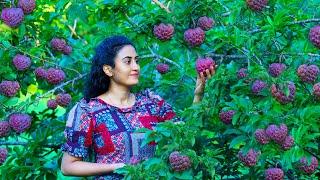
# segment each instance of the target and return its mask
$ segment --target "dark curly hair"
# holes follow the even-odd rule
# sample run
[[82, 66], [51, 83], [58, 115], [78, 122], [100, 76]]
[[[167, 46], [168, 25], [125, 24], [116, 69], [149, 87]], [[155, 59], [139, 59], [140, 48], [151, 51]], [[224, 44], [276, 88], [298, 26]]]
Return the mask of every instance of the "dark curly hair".
[[131, 45], [134, 47], [133, 43], [126, 37], [124, 36], [114, 36], [106, 38], [96, 47], [95, 51], [95, 55], [92, 60], [92, 64], [90, 73], [86, 83], [86, 87], [84, 91], [84, 99], [89, 103], [90, 99], [98, 96], [106, 92], [109, 88], [110, 82], [110, 78], [104, 73], [103, 69], [103, 65], [110, 65], [113, 69], [115, 65], [114, 60], [116, 56], [120, 49], [126, 45]]

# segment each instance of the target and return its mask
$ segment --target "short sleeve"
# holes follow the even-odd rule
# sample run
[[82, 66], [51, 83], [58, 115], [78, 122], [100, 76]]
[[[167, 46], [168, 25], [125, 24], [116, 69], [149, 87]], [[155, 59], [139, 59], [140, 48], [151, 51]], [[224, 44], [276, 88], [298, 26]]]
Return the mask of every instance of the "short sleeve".
[[66, 142], [61, 146], [61, 150], [68, 153], [73, 156], [78, 157], [87, 158], [88, 156], [89, 148], [91, 147], [92, 143], [93, 121], [91, 116], [86, 108], [86, 105], [82, 102], [78, 102], [69, 112], [65, 130], [64, 131], [64, 135], [66, 139]]
[[182, 119], [180, 117], [176, 116], [176, 114], [172, 108], [172, 106], [164, 100], [161, 96], [154, 92], [149, 89], [146, 89], [145, 91], [148, 97], [156, 104], [157, 108], [157, 113], [159, 117], [159, 121], [162, 122], [168, 120], [172, 120], [170, 121], [177, 122], [182, 121]]

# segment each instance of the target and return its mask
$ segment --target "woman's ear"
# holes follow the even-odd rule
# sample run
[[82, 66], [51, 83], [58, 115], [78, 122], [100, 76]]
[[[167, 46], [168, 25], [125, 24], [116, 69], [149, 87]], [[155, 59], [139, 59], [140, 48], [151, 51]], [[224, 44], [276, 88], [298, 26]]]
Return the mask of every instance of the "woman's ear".
[[113, 74], [112, 67], [109, 65], [103, 65], [103, 70], [106, 75], [110, 77], [114, 75]]

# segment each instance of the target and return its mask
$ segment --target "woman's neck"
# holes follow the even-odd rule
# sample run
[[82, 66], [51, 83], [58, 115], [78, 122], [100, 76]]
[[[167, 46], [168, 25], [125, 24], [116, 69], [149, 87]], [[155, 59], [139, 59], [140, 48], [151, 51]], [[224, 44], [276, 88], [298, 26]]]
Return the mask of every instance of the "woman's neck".
[[112, 104], [118, 106], [130, 106], [133, 104], [134, 100], [134, 96], [131, 94], [130, 89], [130, 88], [118, 86], [117, 87], [113, 86], [110, 86], [109, 90], [105, 93], [101, 95], [104, 100], [106, 100]]

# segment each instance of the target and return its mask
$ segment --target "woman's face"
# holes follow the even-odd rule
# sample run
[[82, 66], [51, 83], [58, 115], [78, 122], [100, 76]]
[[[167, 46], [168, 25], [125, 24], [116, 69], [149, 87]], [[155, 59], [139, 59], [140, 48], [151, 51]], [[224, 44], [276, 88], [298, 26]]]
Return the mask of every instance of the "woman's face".
[[117, 55], [115, 58], [115, 67], [112, 69], [113, 73], [111, 79], [118, 84], [120, 84], [126, 86], [132, 86], [138, 84], [139, 80], [140, 67], [138, 63], [139, 63], [138, 57], [134, 47], [130, 45], [126, 45], [119, 50]]

